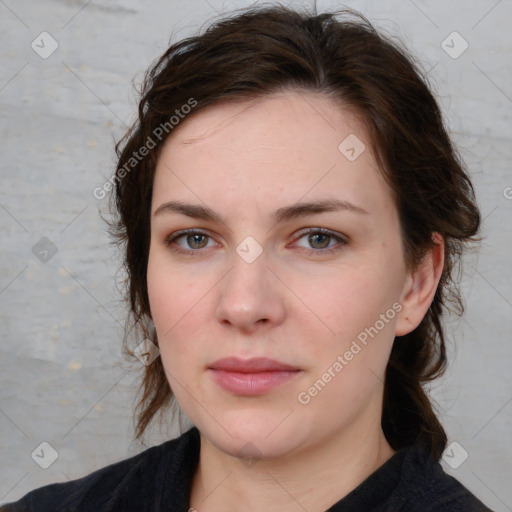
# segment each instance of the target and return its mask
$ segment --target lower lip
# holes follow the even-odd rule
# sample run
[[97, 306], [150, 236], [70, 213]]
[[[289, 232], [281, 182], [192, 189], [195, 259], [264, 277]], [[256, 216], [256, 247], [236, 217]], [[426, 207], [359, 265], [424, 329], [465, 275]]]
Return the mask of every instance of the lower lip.
[[209, 369], [216, 383], [226, 390], [238, 395], [253, 396], [263, 394], [289, 381], [300, 373], [300, 371], [271, 371], [252, 373], [245, 373], [222, 370]]

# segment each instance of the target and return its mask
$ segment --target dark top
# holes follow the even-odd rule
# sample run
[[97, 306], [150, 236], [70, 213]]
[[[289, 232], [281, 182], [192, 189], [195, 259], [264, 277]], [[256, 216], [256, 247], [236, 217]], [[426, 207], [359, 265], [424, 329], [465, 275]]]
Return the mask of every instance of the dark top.
[[[2, 512], [177, 512], [188, 512], [192, 478], [199, 460], [200, 438], [198, 428], [194, 427], [178, 438], [150, 448], [135, 456], [100, 469], [82, 478], [68, 482], [44, 486], [29, 493], [16, 503], [7, 504], [0, 508]], [[445, 473], [440, 464], [428, 456], [424, 448], [420, 446], [411, 446], [398, 451], [356, 488], [328, 510], [336, 512], [492, 512], [457, 480]]]

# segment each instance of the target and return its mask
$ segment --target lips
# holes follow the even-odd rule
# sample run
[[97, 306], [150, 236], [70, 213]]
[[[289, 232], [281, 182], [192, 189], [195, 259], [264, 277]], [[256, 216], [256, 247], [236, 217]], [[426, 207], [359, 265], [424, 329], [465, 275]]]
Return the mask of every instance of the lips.
[[221, 370], [233, 372], [249, 373], [280, 371], [298, 371], [298, 368], [267, 358], [255, 358], [244, 360], [233, 357], [220, 359], [208, 367], [215, 370]]
[[267, 358], [256, 358], [245, 360], [231, 357], [218, 360], [209, 366], [208, 370], [214, 380], [219, 386], [235, 395], [248, 396], [262, 395], [279, 386], [283, 385], [301, 373], [301, 369]]

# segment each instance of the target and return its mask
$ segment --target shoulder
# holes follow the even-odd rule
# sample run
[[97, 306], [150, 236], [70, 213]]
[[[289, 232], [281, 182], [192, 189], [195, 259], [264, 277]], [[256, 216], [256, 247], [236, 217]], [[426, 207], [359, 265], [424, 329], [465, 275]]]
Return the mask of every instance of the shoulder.
[[90, 512], [108, 512], [118, 510], [134, 510], [135, 502], [149, 495], [157, 496], [164, 476], [180, 465], [182, 459], [190, 450], [195, 428], [177, 438], [147, 449], [134, 456], [109, 465], [73, 481], [48, 485], [30, 492], [17, 502], [0, 506], [0, 512]]
[[404, 494], [403, 499], [412, 509], [427, 512], [493, 512], [485, 505], [458, 480], [445, 472], [440, 463], [432, 458], [423, 446], [419, 445], [407, 448], [407, 453], [404, 459], [401, 478], [406, 485], [399, 486], [397, 490], [401, 489]]

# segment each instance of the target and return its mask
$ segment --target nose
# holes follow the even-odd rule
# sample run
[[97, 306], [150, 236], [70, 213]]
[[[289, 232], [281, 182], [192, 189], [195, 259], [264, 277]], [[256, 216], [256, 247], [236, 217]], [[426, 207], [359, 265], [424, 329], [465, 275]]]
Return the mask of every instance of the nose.
[[217, 320], [225, 326], [236, 328], [247, 334], [281, 324], [285, 317], [286, 312], [282, 286], [276, 276], [268, 267], [264, 251], [255, 261], [248, 263], [236, 253], [234, 257], [233, 266], [231, 270], [220, 283], [218, 302], [215, 313]]

